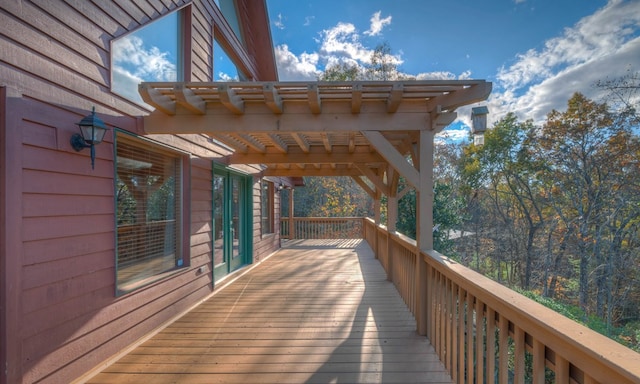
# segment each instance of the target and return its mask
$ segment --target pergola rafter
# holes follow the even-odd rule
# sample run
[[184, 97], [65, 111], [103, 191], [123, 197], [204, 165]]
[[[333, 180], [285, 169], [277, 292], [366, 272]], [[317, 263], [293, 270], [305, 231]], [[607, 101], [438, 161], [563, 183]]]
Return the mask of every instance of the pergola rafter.
[[[433, 136], [457, 118], [456, 108], [485, 100], [491, 92], [491, 83], [481, 80], [431, 80], [425, 81], [287, 82], [142, 83], [139, 88], [142, 99], [156, 110], [144, 118], [145, 132], [151, 134], [205, 134], [229, 146], [234, 152], [224, 160], [229, 164], [259, 164], [263, 168], [261, 175], [289, 177], [314, 176], [352, 176], [368, 194], [379, 198], [380, 193], [395, 198], [400, 175], [419, 192], [423, 212], [429, 211], [432, 195], [432, 171], [422, 168], [432, 165]], [[432, 244], [427, 226], [422, 225], [420, 247], [428, 250]]]

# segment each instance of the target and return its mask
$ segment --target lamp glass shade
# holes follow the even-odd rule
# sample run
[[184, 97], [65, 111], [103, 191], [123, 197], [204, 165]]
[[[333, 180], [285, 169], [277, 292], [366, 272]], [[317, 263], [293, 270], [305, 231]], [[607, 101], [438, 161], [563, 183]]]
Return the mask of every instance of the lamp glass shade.
[[83, 138], [87, 144], [99, 144], [103, 139], [107, 129], [105, 127], [93, 126], [88, 126], [80, 125], [81, 135], [82, 133]]
[[86, 143], [92, 145], [98, 144], [102, 141], [107, 130], [105, 123], [99, 118], [95, 115], [95, 111], [93, 111], [92, 114], [85, 117], [78, 123], [82, 136]]

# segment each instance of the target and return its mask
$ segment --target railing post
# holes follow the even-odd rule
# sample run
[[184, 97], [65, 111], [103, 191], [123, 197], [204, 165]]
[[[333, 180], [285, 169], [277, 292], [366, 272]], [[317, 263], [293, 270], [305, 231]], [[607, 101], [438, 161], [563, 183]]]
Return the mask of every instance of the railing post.
[[292, 240], [296, 238], [295, 235], [294, 211], [294, 190], [293, 188], [289, 190], [289, 223], [289, 240]]
[[419, 142], [419, 180], [417, 212], [418, 212], [417, 229], [417, 234], [418, 256], [416, 259], [416, 286], [418, 290], [417, 295], [417, 327], [419, 335], [425, 335], [427, 332], [427, 316], [428, 312], [427, 305], [427, 268], [425, 262], [423, 261], [421, 252], [427, 252], [433, 249], [433, 158], [434, 132], [427, 130], [421, 130]]
[[394, 282], [393, 275], [393, 247], [391, 239], [391, 234], [395, 233], [396, 229], [398, 206], [398, 201], [397, 197], [393, 196], [394, 197], [388, 196], [387, 203], [387, 231], [388, 229], [387, 238], [387, 280]]

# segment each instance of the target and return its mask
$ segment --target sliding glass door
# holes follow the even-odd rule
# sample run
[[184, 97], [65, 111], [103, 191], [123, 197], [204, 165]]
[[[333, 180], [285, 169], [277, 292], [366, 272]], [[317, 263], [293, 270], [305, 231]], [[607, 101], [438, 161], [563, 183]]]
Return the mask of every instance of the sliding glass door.
[[213, 249], [214, 281], [218, 280], [242, 266], [251, 262], [251, 208], [250, 177], [220, 168], [215, 168], [213, 178], [213, 233], [214, 245]]

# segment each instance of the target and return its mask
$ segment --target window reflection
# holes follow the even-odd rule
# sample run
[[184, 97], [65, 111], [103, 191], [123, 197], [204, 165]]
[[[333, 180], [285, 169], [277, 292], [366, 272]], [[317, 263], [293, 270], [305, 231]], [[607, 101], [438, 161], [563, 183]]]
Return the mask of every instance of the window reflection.
[[240, 28], [240, 23], [239, 23], [234, 0], [215, 0], [216, 4], [222, 13], [225, 19], [232, 29], [237, 38], [244, 44], [244, 42]]
[[181, 216], [181, 161], [179, 156], [136, 141], [124, 139], [118, 135], [115, 167], [116, 175], [116, 197], [117, 253], [116, 264], [118, 293], [122, 293], [130, 291], [156, 279], [165, 272], [184, 266], [181, 250], [181, 233], [179, 224]]
[[221, 45], [215, 39], [214, 44], [214, 60], [213, 64], [214, 72], [214, 81], [246, 81], [247, 77], [238, 67], [233, 61]]
[[140, 104], [144, 104], [138, 92], [138, 85], [144, 81], [182, 81], [182, 60], [180, 38], [180, 12], [174, 12], [153, 22], [148, 25], [122, 37], [112, 42], [111, 50], [112, 74], [112, 91]]

